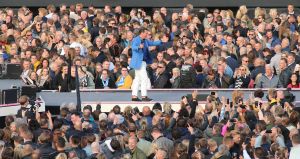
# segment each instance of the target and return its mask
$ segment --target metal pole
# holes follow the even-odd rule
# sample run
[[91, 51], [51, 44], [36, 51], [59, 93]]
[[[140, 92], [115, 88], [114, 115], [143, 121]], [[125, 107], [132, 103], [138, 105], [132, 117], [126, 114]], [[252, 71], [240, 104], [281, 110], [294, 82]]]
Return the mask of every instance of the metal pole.
[[78, 67], [79, 66], [75, 65], [75, 69], [76, 79], [76, 92], [77, 100], [77, 104], [76, 108], [78, 112], [81, 112], [81, 100], [80, 96], [79, 81], [78, 71]]

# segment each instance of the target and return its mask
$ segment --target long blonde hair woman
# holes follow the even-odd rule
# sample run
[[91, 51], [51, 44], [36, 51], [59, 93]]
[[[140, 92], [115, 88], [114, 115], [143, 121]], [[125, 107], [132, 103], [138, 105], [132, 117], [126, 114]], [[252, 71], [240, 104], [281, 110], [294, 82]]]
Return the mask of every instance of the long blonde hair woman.
[[237, 12], [236, 17], [237, 19], [241, 19], [242, 16], [247, 14], [248, 10], [246, 6], [247, 5], [244, 5], [240, 6], [239, 10]]
[[278, 12], [276, 8], [271, 8], [269, 11], [269, 15], [272, 19], [273, 20], [278, 17]]
[[260, 7], [256, 7], [254, 13], [255, 18], [259, 18], [257, 17], [261, 16], [265, 17], [266, 13], [266, 10], [265, 9]]

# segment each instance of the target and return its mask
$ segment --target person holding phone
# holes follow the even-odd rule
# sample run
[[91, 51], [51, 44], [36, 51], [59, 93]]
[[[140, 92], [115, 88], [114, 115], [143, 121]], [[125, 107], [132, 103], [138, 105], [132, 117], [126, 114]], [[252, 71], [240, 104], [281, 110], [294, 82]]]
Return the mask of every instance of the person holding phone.
[[236, 69], [236, 70], [233, 77], [234, 77], [235, 88], [248, 88], [248, 86], [250, 82], [250, 72], [248, 68], [249, 67], [247, 67], [243, 65]]

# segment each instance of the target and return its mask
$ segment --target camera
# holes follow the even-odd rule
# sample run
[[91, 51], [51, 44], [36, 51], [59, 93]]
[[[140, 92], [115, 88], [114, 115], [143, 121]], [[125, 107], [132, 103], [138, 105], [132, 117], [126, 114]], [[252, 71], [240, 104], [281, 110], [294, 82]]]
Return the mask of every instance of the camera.
[[29, 100], [29, 104], [30, 106], [29, 111], [33, 113], [35, 112], [37, 107], [39, 107], [39, 104], [34, 101], [36, 100], [31, 99]]

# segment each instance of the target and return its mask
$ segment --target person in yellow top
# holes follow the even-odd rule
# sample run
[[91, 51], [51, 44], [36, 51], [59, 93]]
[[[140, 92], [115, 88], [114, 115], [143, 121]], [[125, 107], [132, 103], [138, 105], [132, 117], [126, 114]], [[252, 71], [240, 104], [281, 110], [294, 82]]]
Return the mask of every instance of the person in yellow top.
[[132, 80], [133, 82], [132, 78], [128, 73], [128, 71], [127, 67], [123, 66], [122, 66], [121, 70], [121, 74], [118, 78], [116, 82], [116, 85], [118, 89], [130, 89], [132, 84]]
[[34, 72], [36, 72], [39, 65], [41, 64], [39, 60], [38, 60], [36, 55], [31, 55], [31, 63], [33, 66]]

